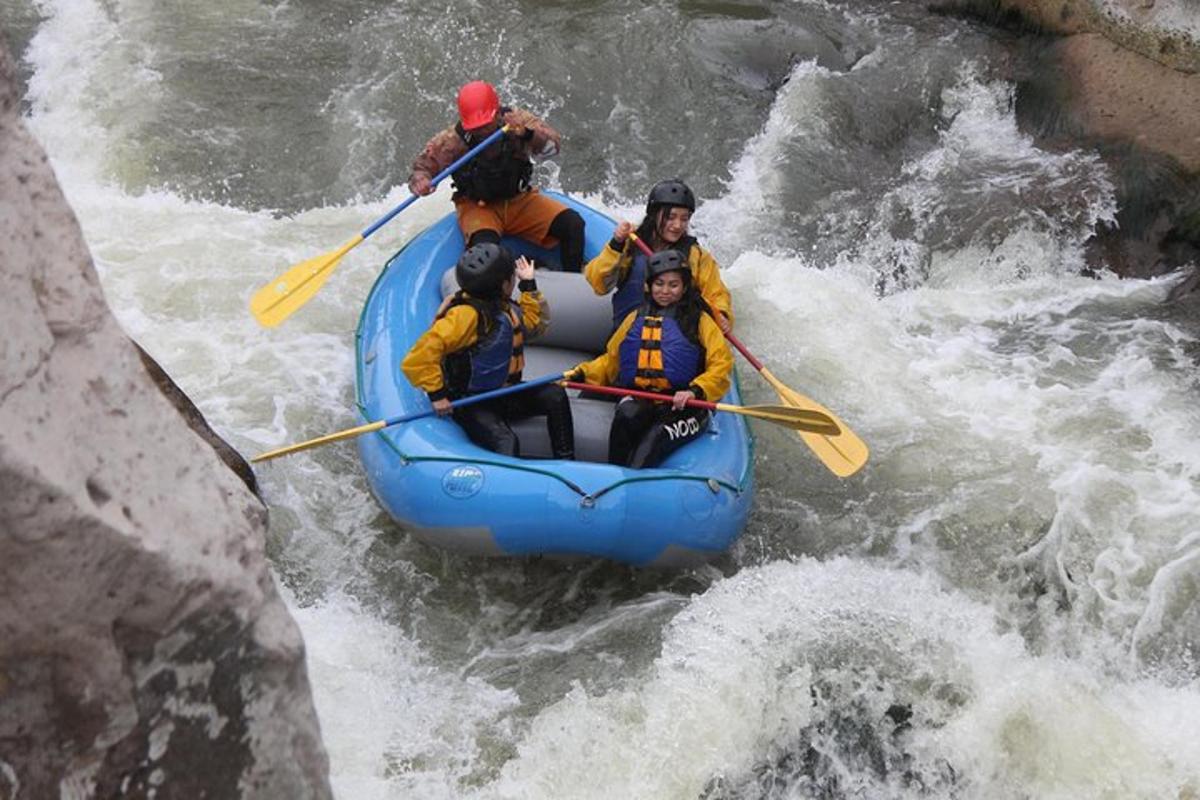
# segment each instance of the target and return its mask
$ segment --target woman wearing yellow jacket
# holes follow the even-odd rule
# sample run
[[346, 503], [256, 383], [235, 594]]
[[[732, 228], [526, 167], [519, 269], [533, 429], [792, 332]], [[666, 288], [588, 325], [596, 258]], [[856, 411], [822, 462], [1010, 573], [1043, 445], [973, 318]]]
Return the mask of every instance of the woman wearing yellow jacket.
[[[456, 278], [461, 288], [440, 310], [432, 326], [415, 342], [400, 365], [406, 377], [416, 387], [425, 391], [438, 415], [452, 414], [474, 443], [501, 454], [520, 457], [520, 443], [509, 421], [545, 414], [554, 458], [574, 459], [573, 423], [569, 402], [561, 385], [549, 384], [452, 410], [452, 400], [520, 383], [524, 364], [523, 348], [526, 338], [536, 338], [549, 324], [549, 308], [534, 279], [534, 265], [524, 257], [515, 261], [508, 249], [499, 244], [485, 243], [468, 248], [456, 263]], [[519, 280], [519, 305], [511, 300], [515, 274]]]
[[604, 354], [575, 368], [571, 378], [599, 385], [612, 385], [673, 394], [672, 404], [625, 397], [617, 404], [609, 436], [609, 463], [636, 468], [654, 466], [679, 447], [699, 436], [709, 425], [710, 412], [685, 406], [689, 399], [719, 400], [729, 388], [734, 359], [718, 326], [692, 280], [692, 272], [682, 254], [672, 248], [656, 253], [647, 260], [645, 294], [641, 306], [627, 315], [610, 338]]
[[[686, 184], [678, 180], [667, 180], [654, 185], [649, 196], [645, 216], [635, 234], [655, 252], [673, 249], [684, 255], [690, 267], [691, 281], [713, 312], [713, 317], [723, 333], [731, 330], [733, 317], [730, 293], [720, 277], [718, 263], [687, 231], [696, 206], [694, 194]], [[600, 253], [587, 264], [584, 271], [585, 277], [596, 293], [602, 295], [613, 292], [613, 321], [614, 327], [642, 302], [647, 258], [629, 237], [634, 231], [633, 224], [623, 220], [617, 227], [612, 239]]]

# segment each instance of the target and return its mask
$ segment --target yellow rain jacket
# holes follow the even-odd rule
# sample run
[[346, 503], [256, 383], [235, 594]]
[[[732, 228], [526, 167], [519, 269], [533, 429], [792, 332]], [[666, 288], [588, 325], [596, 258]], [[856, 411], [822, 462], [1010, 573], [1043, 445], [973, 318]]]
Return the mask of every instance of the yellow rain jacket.
[[[473, 346], [478, 340], [479, 313], [469, 304], [459, 304], [451, 307], [437, 317], [432, 325], [413, 345], [401, 363], [401, 369], [412, 385], [426, 391], [432, 402], [449, 396], [443, 366], [445, 357]], [[536, 287], [536, 280], [520, 282], [519, 306], [523, 320], [526, 340], [535, 338], [545, 331], [550, 321], [549, 307], [543, 295]], [[509, 372], [519, 372], [522, 365], [518, 364]], [[514, 352], [513, 358], [523, 360], [520, 353]]]
[[[692, 380], [690, 388], [699, 398], [716, 402], [729, 390], [734, 362], [732, 354], [720, 329], [708, 314], [703, 313], [699, 323], [699, 343], [705, 350], [705, 362], [703, 371]], [[619, 351], [641, 309], [628, 314], [609, 339], [606, 348], [606, 352], [593, 360], [579, 365], [584, 374], [585, 382], [596, 385], [613, 385], [618, 375], [620, 366]]]
[[[693, 240], [688, 252], [688, 260], [694, 284], [699, 290], [703, 298], [714, 311], [720, 311], [733, 323], [731, 295], [720, 276], [718, 264], [710, 253]], [[638, 246], [629, 236], [621, 250], [614, 249], [611, 240], [598, 255], [585, 266], [584, 275], [597, 295], [605, 295], [617, 288], [630, 270]]]

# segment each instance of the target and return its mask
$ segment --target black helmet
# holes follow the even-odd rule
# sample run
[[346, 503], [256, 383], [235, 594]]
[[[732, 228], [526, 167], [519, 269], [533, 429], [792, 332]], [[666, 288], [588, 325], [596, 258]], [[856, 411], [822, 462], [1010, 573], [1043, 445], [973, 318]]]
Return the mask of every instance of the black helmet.
[[470, 294], [479, 297], [498, 296], [505, 280], [512, 276], [515, 269], [515, 260], [510, 251], [504, 246], [490, 242], [471, 246], [461, 255], [457, 263], [455, 272], [457, 281], [460, 287]]
[[691, 273], [690, 266], [682, 253], [672, 248], [654, 253], [648, 260], [646, 270], [646, 284], [652, 283], [655, 278], [664, 273], [674, 271], [682, 271], [685, 284], [691, 283]]
[[692, 191], [682, 180], [672, 179], [659, 182], [651, 190], [647, 204], [647, 213], [651, 213], [657, 206], [672, 206], [683, 207], [694, 213], [696, 206], [695, 198]]

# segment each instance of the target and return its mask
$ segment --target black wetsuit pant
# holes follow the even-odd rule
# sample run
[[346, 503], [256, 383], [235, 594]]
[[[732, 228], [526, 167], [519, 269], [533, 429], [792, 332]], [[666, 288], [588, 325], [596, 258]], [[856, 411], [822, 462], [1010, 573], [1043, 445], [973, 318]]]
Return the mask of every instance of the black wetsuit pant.
[[[548, 229], [549, 235], [559, 240], [562, 271], [582, 273], [585, 223], [581, 215], [573, 209], [566, 209], [556, 215]], [[476, 231], [469, 240], [468, 246], [484, 243], [500, 243], [502, 237], [498, 231], [484, 228]]]
[[548, 230], [549, 234], [559, 240], [561, 255], [560, 255], [563, 271], [581, 273], [583, 266], [583, 257], [585, 224], [581, 215], [573, 209], [566, 209], [558, 214], [553, 220]]
[[471, 440], [482, 447], [507, 456], [521, 457], [520, 440], [510, 426], [510, 421], [541, 415], [546, 416], [553, 457], [563, 459], [574, 459], [574, 440], [573, 421], [569, 401], [563, 388], [555, 384], [545, 384], [540, 386], [456, 409], [452, 412], [454, 419], [465, 431]]
[[707, 410], [686, 407], [676, 412], [670, 404], [626, 397], [617, 404], [609, 436], [609, 463], [635, 468], [656, 466], [671, 453], [699, 436], [708, 427], [711, 415]]

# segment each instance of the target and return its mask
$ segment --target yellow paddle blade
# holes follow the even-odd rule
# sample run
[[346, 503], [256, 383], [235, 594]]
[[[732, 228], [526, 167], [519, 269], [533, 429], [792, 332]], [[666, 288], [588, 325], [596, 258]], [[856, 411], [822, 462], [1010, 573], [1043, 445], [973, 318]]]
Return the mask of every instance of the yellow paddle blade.
[[363, 237], [359, 234], [335, 251], [296, 264], [284, 274], [256, 292], [250, 302], [250, 309], [257, 321], [265, 327], [275, 327], [290, 316], [312, 298], [328, 278], [344, 254], [362, 241]]
[[742, 406], [720, 403], [716, 403], [717, 410], [741, 414], [750, 417], [780, 424], [795, 430], [827, 435], [837, 435], [841, 430], [834, 420], [824, 413], [785, 405], [756, 405]]
[[252, 463], [255, 463], [275, 458], [284, 455], [312, 448], [325, 444], [349, 438], [385, 427], [387, 421], [377, 421], [323, 436], [304, 442], [283, 447], [263, 453], [250, 459]]
[[849, 477], [863, 467], [869, 458], [868, 446], [853, 431], [825, 407], [785, 385], [763, 367], [760, 372], [776, 391], [782, 401], [792, 407], [818, 412], [830, 418], [840, 431], [835, 434], [825, 434], [797, 429], [802, 439], [829, 470], [840, 477]]

